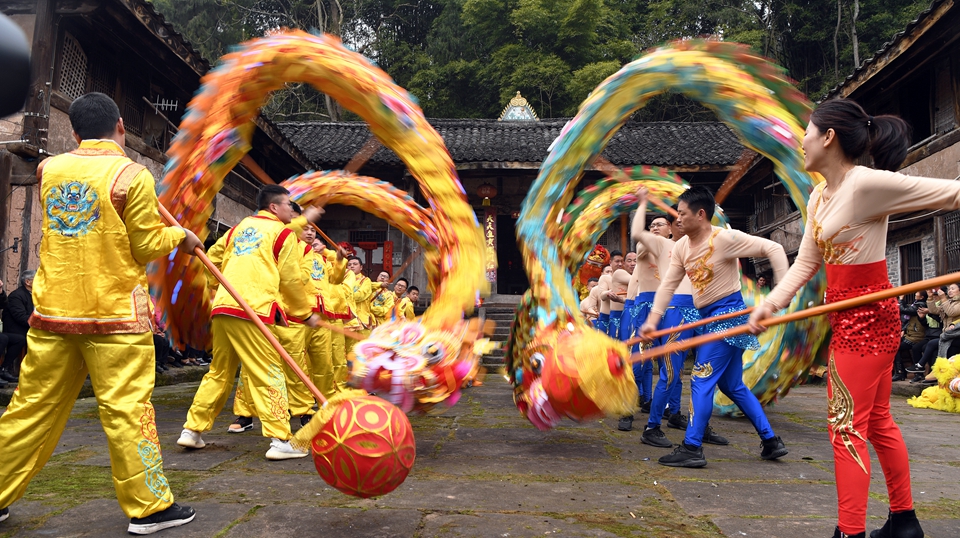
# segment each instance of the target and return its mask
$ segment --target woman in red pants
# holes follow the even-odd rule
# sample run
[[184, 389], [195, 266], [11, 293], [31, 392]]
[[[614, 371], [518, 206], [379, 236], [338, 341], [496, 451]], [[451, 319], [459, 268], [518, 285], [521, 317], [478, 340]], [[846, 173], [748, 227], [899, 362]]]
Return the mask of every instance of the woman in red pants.
[[[891, 287], [887, 274], [885, 252], [888, 215], [925, 209], [960, 209], [960, 182], [907, 176], [894, 172], [906, 157], [908, 125], [897, 116], [869, 116], [855, 101], [840, 99], [823, 102], [813, 113], [803, 141], [805, 169], [820, 174], [827, 180], [816, 187], [810, 197], [804, 235], [795, 264], [749, 319], [755, 333], [764, 330], [758, 322], [789, 304], [800, 287], [826, 263], [828, 303]], [[870, 441], [877, 453], [886, 481], [891, 506], [888, 519], [882, 528], [871, 532], [871, 538], [921, 538], [924, 534], [913, 510], [908, 455], [900, 430], [890, 415], [891, 367], [898, 349], [900, 325], [897, 302], [893, 299], [830, 315], [832, 331], [828, 380], [828, 424], [834, 451], [839, 520], [834, 537], [864, 537], [871, 466], [866, 441]], [[872, 156], [876, 169], [855, 164], [867, 152]]]

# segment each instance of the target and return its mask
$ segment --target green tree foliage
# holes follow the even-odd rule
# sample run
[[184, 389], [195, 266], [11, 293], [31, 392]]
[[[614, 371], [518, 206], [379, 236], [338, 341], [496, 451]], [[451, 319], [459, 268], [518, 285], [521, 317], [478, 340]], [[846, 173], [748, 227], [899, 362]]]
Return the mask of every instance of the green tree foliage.
[[[855, 50], [862, 64], [929, 5], [930, 0], [368, 0], [153, 0], [157, 7], [206, 57], [214, 61], [234, 44], [281, 26], [336, 32], [348, 46], [370, 58], [416, 96], [428, 117], [497, 118], [505, 103], [519, 90], [542, 118], [572, 115], [594, 87], [644, 50], [675, 39], [706, 36], [745, 43], [784, 66], [803, 92], [816, 100], [855, 69]], [[280, 120], [340, 119], [341, 113], [318, 92], [299, 84], [275, 95], [265, 112]], [[710, 119], [710, 113], [694, 102], [678, 94], [655, 97], [635, 118], [649, 121]]]

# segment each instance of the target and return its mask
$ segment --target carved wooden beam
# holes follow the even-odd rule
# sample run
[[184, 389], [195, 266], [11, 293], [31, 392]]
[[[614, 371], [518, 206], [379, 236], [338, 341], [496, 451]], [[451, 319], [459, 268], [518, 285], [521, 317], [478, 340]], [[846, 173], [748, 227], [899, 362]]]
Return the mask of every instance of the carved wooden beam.
[[737, 184], [749, 170], [753, 168], [763, 157], [757, 153], [749, 149], [745, 148], [737, 162], [728, 174], [723, 183], [718, 190], [715, 197], [717, 204], [722, 205], [723, 202]]

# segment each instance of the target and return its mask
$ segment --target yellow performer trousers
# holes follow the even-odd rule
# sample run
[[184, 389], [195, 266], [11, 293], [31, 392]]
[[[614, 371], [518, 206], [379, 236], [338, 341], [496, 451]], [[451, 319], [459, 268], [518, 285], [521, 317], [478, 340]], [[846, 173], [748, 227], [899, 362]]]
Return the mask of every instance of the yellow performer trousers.
[[41, 470], [55, 449], [88, 373], [97, 399], [101, 424], [107, 437], [114, 485], [121, 509], [129, 518], [142, 518], [165, 509], [173, 503], [173, 495], [162, 469], [162, 459], [151, 398], [155, 381], [153, 337], [151, 333], [103, 335], [70, 335], [31, 329], [27, 336], [28, 353], [22, 362], [19, 386], [0, 422], [0, 507], [7, 507], [22, 497], [31, 479]]
[[[304, 373], [310, 376], [311, 370], [304, 352], [305, 338], [309, 328], [304, 325], [292, 322], [288, 328], [277, 324], [269, 327], [283, 348], [287, 351]], [[286, 380], [290, 413], [294, 416], [309, 415], [313, 414], [313, 408], [315, 401], [306, 386], [281, 358], [283, 370]], [[250, 403], [252, 401], [248, 389], [250, 385], [245, 368], [241, 370], [234, 401], [234, 415], [247, 417], [258, 416], [256, 411]]]
[[[314, 383], [324, 396], [328, 398], [340, 390], [335, 382], [333, 352], [333, 345], [334, 335], [330, 329], [321, 327], [308, 329], [307, 333], [306, 354], [311, 370], [311, 377]], [[342, 335], [338, 334], [341, 338], [342, 343]]]
[[262, 425], [262, 435], [287, 441], [291, 436], [288, 408], [287, 387], [279, 355], [251, 321], [224, 315], [217, 315], [212, 318], [213, 356], [209, 371], [203, 378], [188, 413], [184, 428], [199, 432], [209, 431], [227, 401], [239, 364], [246, 373], [244, 392], [248, 394]]

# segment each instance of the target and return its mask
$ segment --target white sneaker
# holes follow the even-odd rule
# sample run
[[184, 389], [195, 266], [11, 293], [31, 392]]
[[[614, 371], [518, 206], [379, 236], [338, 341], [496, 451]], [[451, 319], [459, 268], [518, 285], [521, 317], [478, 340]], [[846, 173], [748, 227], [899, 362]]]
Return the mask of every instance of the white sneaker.
[[310, 453], [300, 451], [290, 445], [289, 441], [281, 441], [278, 439], [272, 439], [270, 448], [265, 455], [266, 459], [275, 461], [305, 457]]
[[201, 437], [201, 433], [187, 429], [183, 429], [180, 437], [177, 442], [178, 445], [187, 448], [199, 449], [204, 448], [205, 444]]

